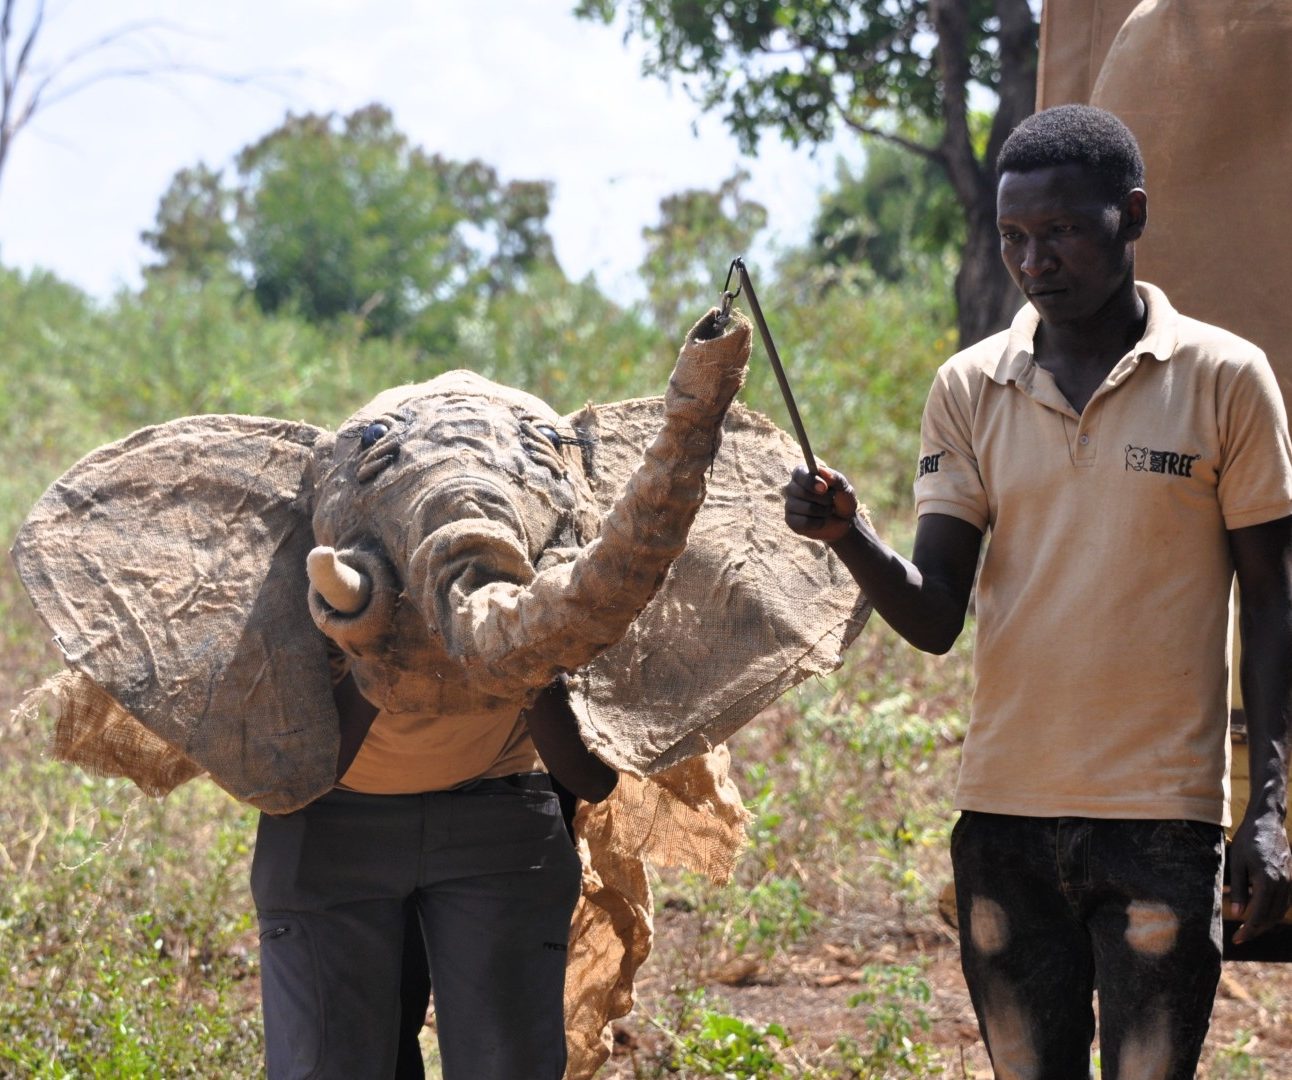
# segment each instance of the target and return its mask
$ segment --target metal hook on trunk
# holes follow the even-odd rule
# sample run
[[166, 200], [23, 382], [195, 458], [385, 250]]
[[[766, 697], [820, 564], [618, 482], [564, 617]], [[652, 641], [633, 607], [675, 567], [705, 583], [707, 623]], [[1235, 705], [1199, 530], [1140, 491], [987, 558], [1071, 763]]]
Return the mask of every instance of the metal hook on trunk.
[[743, 270], [743, 261], [738, 257], [731, 262], [721, 296], [721, 306], [716, 321], [721, 326], [725, 326], [730, 320], [732, 303], [742, 290], [740, 285], [732, 292], [730, 288], [732, 278], [739, 270]]

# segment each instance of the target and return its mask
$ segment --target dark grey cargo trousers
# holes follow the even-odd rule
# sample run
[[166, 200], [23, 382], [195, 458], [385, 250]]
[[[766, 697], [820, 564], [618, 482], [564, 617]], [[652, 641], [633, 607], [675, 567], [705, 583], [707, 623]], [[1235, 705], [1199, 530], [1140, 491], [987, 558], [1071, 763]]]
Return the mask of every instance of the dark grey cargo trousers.
[[259, 918], [267, 1069], [270, 1080], [329, 1078], [388, 1080], [394, 1076], [399, 1034], [399, 984], [406, 923], [405, 901], [416, 904], [428, 950], [443, 1071], [446, 1080], [559, 1080], [565, 1069], [563, 990], [569, 923], [580, 889], [580, 865], [546, 776], [532, 775], [480, 781], [449, 792], [385, 796], [335, 790], [299, 811], [281, 816], [261, 815], [252, 870], [252, 890]]

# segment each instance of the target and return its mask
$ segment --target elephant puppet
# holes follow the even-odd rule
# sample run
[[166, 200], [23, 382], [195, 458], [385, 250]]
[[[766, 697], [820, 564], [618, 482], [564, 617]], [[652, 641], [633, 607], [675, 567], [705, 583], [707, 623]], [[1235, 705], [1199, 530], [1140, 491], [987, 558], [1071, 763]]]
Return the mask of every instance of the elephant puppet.
[[633, 975], [650, 948], [651, 904], [642, 861], [683, 864], [721, 877], [729, 873], [743, 835], [744, 813], [721, 742], [790, 685], [834, 667], [870, 610], [829, 550], [796, 537], [782, 523], [779, 491], [795, 456], [793, 444], [770, 421], [732, 404], [751, 348], [748, 320], [714, 310], [687, 335], [664, 396], [585, 408], [565, 418], [529, 394], [460, 370], [383, 392], [332, 434], [307, 424], [245, 416], [197, 416], [147, 428], [90, 454], [48, 489], [18, 534], [12, 557], [70, 669], [53, 679], [56, 755], [100, 773], [127, 776], [155, 796], [203, 772], [232, 795], [273, 815], [302, 807], [337, 784], [340, 738], [330, 659], [342, 658], [376, 716], [340, 783], [366, 791], [435, 790], [479, 774], [502, 757], [535, 760], [522, 712], [553, 679], [567, 673], [581, 742], [622, 777], [609, 800], [581, 805], [574, 825], [585, 874], [570, 943], [567, 1000], [571, 1077], [590, 1075], [606, 1056], [608, 1022], [631, 1008]]

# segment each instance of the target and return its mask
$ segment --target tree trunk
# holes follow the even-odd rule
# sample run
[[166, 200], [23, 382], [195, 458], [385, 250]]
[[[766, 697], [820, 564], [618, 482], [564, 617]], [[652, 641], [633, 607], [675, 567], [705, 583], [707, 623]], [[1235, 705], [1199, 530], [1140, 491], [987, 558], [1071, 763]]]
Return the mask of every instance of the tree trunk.
[[966, 238], [955, 286], [959, 343], [963, 348], [1008, 325], [1021, 301], [1000, 260], [996, 227], [995, 160], [1002, 141], [1019, 121], [1032, 112], [1036, 86], [1037, 26], [1027, 0], [996, 0], [995, 9], [1001, 26], [997, 37], [1000, 59], [999, 104], [990, 135], [984, 161], [975, 156], [967, 106], [967, 88], [969, 81], [969, 12], [962, 0], [930, 0], [929, 15], [939, 37], [936, 55], [943, 86], [944, 136], [938, 153], [966, 217]]
[[1017, 289], [1005, 270], [1000, 257], [996, 218], [995, 192], [993, 186], [980, 198], [977, 205], [966, 209], [966, 237], [955, 282], [959, 347], [964, 348], [1007, 326], [1023, 301]]

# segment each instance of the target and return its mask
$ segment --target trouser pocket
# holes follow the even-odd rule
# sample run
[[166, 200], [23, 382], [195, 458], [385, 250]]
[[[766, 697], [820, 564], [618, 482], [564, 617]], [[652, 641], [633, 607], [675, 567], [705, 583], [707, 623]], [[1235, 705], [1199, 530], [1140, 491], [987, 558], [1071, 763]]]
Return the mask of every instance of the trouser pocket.
[[270, 1080], [307, 1080], [318, 1073], [324, 1044], [324, 1017], [322, 987], [314, 944], [303, 921], [291, 915], [263, 915], [259, 917], [262, 996], [267, 1074]]

